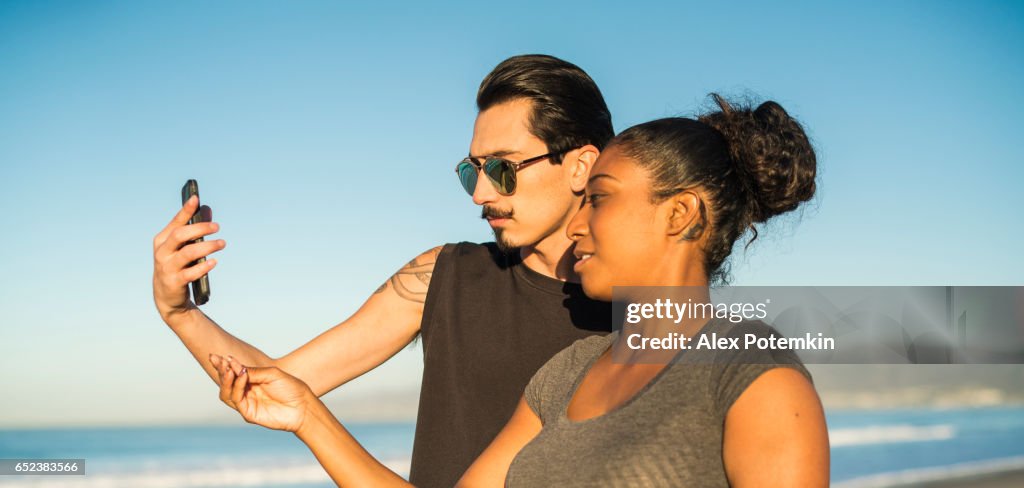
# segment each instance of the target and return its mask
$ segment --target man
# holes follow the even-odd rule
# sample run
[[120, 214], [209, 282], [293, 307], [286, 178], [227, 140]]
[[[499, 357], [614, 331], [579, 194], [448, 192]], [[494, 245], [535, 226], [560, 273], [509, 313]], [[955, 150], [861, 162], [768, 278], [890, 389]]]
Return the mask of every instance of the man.
[[[610, 331], [611, 307], [585, 298], [572, 271], [573, 258], [565, 228], [580, 204], [589, 170], [613, 134], [610, 115], [600, 92], [588, 75], [576, 66], [551, 56], [531, 55], [506, 59], [483, 80], [476, 99], [479, 110], [468, 157], [456, 167], [458, 177], [494, 231], [496, 243], [481, 244], [463, 243], [436, 247], [417, 256], [382, 285], [354, 315], [284, 357], [274, 359], [224, 331], [189, 300], [185, 284], [210, 271], [214, 261], [187, 267], [188, 263], [225, 247], [221, 239], [183, 246], [188, 241], [217, 231], [216, 223], [185, 224], [197, 205], [191, 200], [154, 239], [154, 299], [162, 317], [216, 383], [219, 375], [208, 359], [210, 354], [230, 355], [247, 365], [276, 366], [306, 382], [318, 397], [381, 364], [422, 333], [424, 352], [424, 371], [410, 478], [416, 486], [452, 486], [507, 422], [532, 374], [558, 351], [586, 335]], [[221, 399], [234, 408], [230, 398]]]

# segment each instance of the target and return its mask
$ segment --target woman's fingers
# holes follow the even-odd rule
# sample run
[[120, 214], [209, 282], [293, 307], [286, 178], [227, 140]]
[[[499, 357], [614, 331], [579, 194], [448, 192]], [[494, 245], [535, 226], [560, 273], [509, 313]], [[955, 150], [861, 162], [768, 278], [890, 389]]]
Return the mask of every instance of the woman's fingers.
[[236, 376], [240, 374], [243, 368], [240, 362], [239, 362], [234, 358], [228, 354], [228, 366], [232, 369]]
[[210, 361], [217, 373], [217, 378], [218, 384], [222, 383], [223, 374], [225, 370], [227, 360], [219, 355], [211, 353], [209, 356]]
[[232, 406], [237, 409], [241, 398], [242, 389], [244, 389], [246, 382], [246, 378], [242, 378], [244, 367], [236, 360], [228, 354], [227, 359], [227, 367], [231, 375], [230, 379], [231, 381], [228, 392], [228, 398]]
[[[245, 367], [242, 366], [234, 381], [231, 393], [231, 401], [237, 406], [241, 405], [245, 392], [246, 387], [248, 383], [248, 378]], [[239, 412], [245, 416], [245, 413], [239, 408]]]
[[222, 361], [220, 388], [220, 399], [226, 404], [232, 408], [237, 410], [236, 406], [231, 399], [231, 390], [236, 376], [234, 372], [228, 365], [227, 361]]
[[[295, 432], [300, 426], [310, 398], [315, 402], [316, 398], [304, 383], [274, 366], [249, 368], [230, 356], [223, 357], [211, 353], [210, 361], [217, 369], [221, 381], [220, 392], [221, 400], [236, 410], [248, 422], [274, 429]], [[259, 395], [253, 394], [255, 386], [259, 386]]]
[[276, 380], [288, 378], [287, 374], [278, 368], [274, 367], [247, 367], [245, 368], [247, 380], [250, 384], [258, 384], [269, 383]]
[[231, 356], [225, 358], [215, 354], [210, 354], [209, 358], [212, 365], [217, 369], [220, 385], [219, 396], [222, 402], [246, 416], [238, 407], [244, 396], [245, 389], [248, 384], [249, 379], [246, 368]]

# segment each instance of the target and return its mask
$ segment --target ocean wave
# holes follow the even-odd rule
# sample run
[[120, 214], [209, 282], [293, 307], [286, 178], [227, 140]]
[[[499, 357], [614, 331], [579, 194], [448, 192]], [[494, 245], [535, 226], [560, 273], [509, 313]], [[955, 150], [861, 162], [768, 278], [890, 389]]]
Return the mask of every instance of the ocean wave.
[[885, 473], [857, 478], [832, 484], [833, 488], [890, 488], [944, 480], [966, 479], [974, 477], [1024, 469], [1024, 456], [958, 464]]
[[903, 424], [883, 425], [855, 428], [833, 429], [829, 431], [830, 446], [834, 448], [839, 447], [894, 443], [935, 441], [953, 439], [956, 435], [956, 430], [952, 424], [945, 424], [926, 426], [916, 426]]
[[[321, 465], [312, 463], [299, 465], [270, 467], [256, 466], [249, 467], [235, 466], [213, 469], [191, 470], [154, 470], [115, 473], [101, 472], [93, 474], [87, 471], [86, 475], [37, 476], [28, 476], [5, 480], [0, 480], [0, 487], [7, 488], [194, 488], [275, 486], [316, 483], [330, 483], [331, 480]], [[406, 459], [395, 459], [383, 463], [400, 475], [406, 476], [410, 460]]]

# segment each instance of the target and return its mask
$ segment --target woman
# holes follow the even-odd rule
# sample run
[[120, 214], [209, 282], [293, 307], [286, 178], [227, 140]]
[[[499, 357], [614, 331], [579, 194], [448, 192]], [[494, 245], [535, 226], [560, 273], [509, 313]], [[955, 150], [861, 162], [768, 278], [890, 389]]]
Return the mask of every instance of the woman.
[[[828, 440], [823, 411], [807, 371], [791, 351], [634, 351], [620, 333], [583, 339], [556, 355], [536, 373], [508, 424], [461, 478], [459, 486], [826, 486], [828, 482]], [[698, 291], [697, 302], [708, 302], [708, 284], [724, 281], [728, 270], [723, 266], [738, 238], [750, 230], [756, 239], [756, 225], [796, 208], [815, 194], [816, 157], [802, 128], [775, 102], [765, 102], [755, 109], [735, 107], [713, 94], [719, 109], [695, 119], [666, 118], [632, 127], [615, 138], [592, 168], [583, 207], [568, 226], [578, 260], [575, 269], [588, 296], [612, 301], [612, 286], [681, 287]], [[408, 484], [365, 452], [302, 382], [274, 368], [246, 368], [231, 359], [210, 358], [221, 371], [222, 395], [229, 395], [247, 421], [295, 433], [307, 444], [339, 485], [396, 486]], [[752, 332], [763, 336], [776, 333], [765, 325], [693, 318], [679, 322], [647, 321], [639, 325], [642, 336], [656, 337], [669, 330], [688, 336], [713, 332], [724, 338]]]

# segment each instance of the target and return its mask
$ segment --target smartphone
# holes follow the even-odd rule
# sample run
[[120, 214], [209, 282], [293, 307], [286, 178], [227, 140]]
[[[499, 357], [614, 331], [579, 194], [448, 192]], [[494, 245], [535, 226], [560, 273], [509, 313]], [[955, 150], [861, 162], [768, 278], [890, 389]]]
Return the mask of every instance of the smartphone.
[[[195, 305], [202, 305], [208, 302], [210, 294], [210, 286], [208, 274], [204, 274], [197, 280], [191, 282], [192, 295]], [[189, 179], [183, 187], [181, 192], [182, 202], [182, 206], [190, 198], [194, 195], [198, 197], [198, 185], [197, 181], [193, 179]], [[190, 225], [204, 221], [201, 211], [201, 205], [197, 205], [197, 209], [188, 222]], [[205, 257], [202, 257], [188, 264], [189, 267], [206, 261]], [[204, 239], [200, 236], [188, 244], [202, 242]]]

